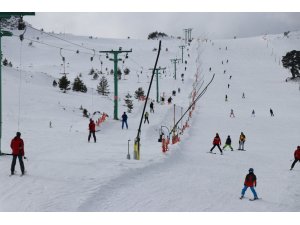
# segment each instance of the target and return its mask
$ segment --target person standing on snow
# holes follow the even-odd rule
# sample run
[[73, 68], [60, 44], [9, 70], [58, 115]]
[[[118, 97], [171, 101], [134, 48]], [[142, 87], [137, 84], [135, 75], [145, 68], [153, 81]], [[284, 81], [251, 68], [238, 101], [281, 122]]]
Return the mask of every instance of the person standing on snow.
[[128, 128], [128, 126], [127, 121], [128, 117], [126, 113], [125, 111], [122, 116], [122, 130], [124, 126], [125, 123], [127, 130]]
[[20, 168], [23, 176], [25, 172], [24, 162], [23, 164], [24, 150], [24, 143], [22, 138], [21, 140], [21, 133], [19, 132], [17, 132], [15, 137], [12, 139], [10, 147], [11, 147], [12, 151], [13, 159], [12, 158], [11, 171], [11, 175], [14, 175], [15, 170], [15, 166], [17, 158], [19, 159]]
[[270, 108], [270, 115], [273, 116], [274, 116], [273, 110]]
[[89, 127], [89, 131], [88, 142], [90, 142], [91, 135], [93, 135], [94, 141], [96, 143], [95, 128], [95, 124], [93, 120], [91, 118], [90, 120]]
[[152, 101], [150, 104], [150, 114], [151, 112], [154, 113], [154, 103]]
[[239, 146], [238, 150], [244, 150], [244, 145], [246, 138], [246, 137], [242, 131], [239, 138]]
[[234, 109], [231, 109], [230, 116], [231, 117], [235, 118], [233, 117], [235, 117], [233, 110]]
[[219, 149], [222, 155], [223, 153], [221, 147], [220, 149], [221, 141], [221, 140], [218, 133], [216, 133], [216, 137], [215, 135], [213, 142], [213, 146], [210, 151], [211, 154], [212, 152], [212, 150], [217, 146]]
[[243, 199], [246, 191], [248, 188], [249, 187], [252, 192], [254, 196], [254, 198], [253, 200], [259, 199], [258, 198], [257, 194], [254, 188], [254, 185], [256, 188], [257, 183], [257, 179], [255, 173], [254, 175], [254, 171], [252, 167], [251, 169], [250, 167], [249, 172], [246, 176], [244, 184], [244, 188], [242, 190], [240, 199]]
[[225, 97], [225, 101], [228, 101], [228, 97], [226, 93]]
[[255, 117], [255, 112], [253, 108], [252, 115], [251, 113], [252, 117]]
[[144, 123], [147, 121], [149, 125], [149, 113], [147, 111], [144, 116]]
[[290, 170], [292, 170], [296, 163], [296, 162], [300, 161], [300, 146], [297, 146], [297, 148], [294, 153], [294, 161], [291, 166]]
[[229, 134], [228, 136], [225, 143], [224, 147], [221, 149], [224, 150], [228, 145], [231, 149], [232, 152], [233, 150], [233, 149], [231, 145], [231, 139]]

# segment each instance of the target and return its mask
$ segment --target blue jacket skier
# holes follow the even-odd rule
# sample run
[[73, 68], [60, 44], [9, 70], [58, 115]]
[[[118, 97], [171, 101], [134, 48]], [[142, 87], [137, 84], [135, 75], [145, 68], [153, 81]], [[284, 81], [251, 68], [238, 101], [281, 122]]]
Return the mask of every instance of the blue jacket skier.
[[122, 116], [122, 130], [124, 128], [124, 124], [125, 124], [127, 129], [128, 129], [128, 126], [127, 121], [128, 117], [125, 111]]

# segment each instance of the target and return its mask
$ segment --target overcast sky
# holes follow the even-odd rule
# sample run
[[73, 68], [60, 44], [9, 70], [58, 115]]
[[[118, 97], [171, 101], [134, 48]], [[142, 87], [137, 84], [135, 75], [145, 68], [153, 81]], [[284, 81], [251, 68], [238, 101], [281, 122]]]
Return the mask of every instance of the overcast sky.
[[189, 12], [181, 13], [173, 12], [161, 13], [157, 12], [151, 13], [140, 13], [136, 12], [128, 13], [124, 12], [114, 13], [105, 12], [97, 13], [62, 13], [56, 12], [38, 13], [34, 16], [25, 16], [25, 20], [37, 28], [44, 28], [45, 31], [50, 31], [71, 33], [79, 35], [94, 36], [110, 38], [126, 38], [128, 37], [140, 39], [146, 39], [149, 33], [153, 31], [158, 31], [163, 32], [169, 35], [180, 36], [184, 35], [183, 28], [193, 28], [192, 33], [193, 37], [203, 36], [211, 38], [232, 38], [233, 36], [242, 37], [254, 36], [269, 33], [282, 33], [285, 31], [291, 31], [300, 30], [300, 13], [273, 13], [269, 12], [265, 13], [232, 13], [228, 12], [222, 13], [208, 13], [210, 12], [196, 13]]

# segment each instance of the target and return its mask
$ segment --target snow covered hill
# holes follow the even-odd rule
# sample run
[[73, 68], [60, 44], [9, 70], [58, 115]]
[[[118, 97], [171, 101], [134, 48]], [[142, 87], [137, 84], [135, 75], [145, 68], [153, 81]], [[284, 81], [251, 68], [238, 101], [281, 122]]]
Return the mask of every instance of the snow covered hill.
[[[173, 78], [174, 66], [169, 59], [181, 57], [180, 40], [163, 40], [161, 54], [158, 65], [167, 69], [160, 76], [160, 96], [170, 97], [175, 89], [177, 94], [173, 98], [177, 119], [191, 101], [191, 93], [197, 77], [199, 83], [204, 82], [202, 89], [215, 73], [215, 78], [205, 94], [199, 101], [189, 121], [190, 128], [185, 131], [178, 144], [170, 145], [170, 151], [163, 153], [158, 139], [161, 126], [173, 127], [174, 104], [154, 104], [155, 114], [150, 113], [150, 124], [143, 124], [141, 138], [141, 160], [126, 159], [128, 139], [131, 157], [133, 157], [133, 141], [136, 136], [144, 101], [134, 100], [134, 111], [128, 114], [129, 129], [121, 130], [121, 122], [113, 119], [113, 76], [108, 74], [114, 64], [104, 55], [94, 56], [91, 50], [132, 49], [127, 60], [123, 54], [119, 65], [120, 69], [130, 68], [131, 73], [119, 80], [119, 118], [126, 109], [124, 99], [128, 92], [133, 96], [139, 86], [147, 91], [157, 52], [152, 50], [158, 47], [158, 41], [140, 40], [123, 40], [81, 37], [68, 34], [47, 34], [28, 28], [23, 43], [16, 37], [2, 39], [3, 57], [12, 62], [13, 67], [2, 67], [3, 89], [3, 125], [2, 152], [10, 153], [10, 141], [19, 129], [25, 142], [25, 153], [28, 159], [25, 163], [27, 175], [23, 177], [15, 176], [9, 177], [11, 156], [0, 156], [0, 211], [277, 211], [300, 211], [299, 191], [300, 185], [299, 176], [300, 166], [296, 164], [294, 171], [289, 171], [294, 149], [299, 143], [300, 104], [298, 83], [284, 81], [289, 72], [280, 65], [279, 58], [288, 51], [298, 48], [300, 33], [295, 31], [287, 38], [282, 35], [268, 35], [250, 38], [226, 40], [194, 40], [184, 51], [184, 59], [187, 63], [177, 63], [177, 80]], [[88, 88], [87, 94], [70, 91], [64, 93], [51, 85], [54, 79], [60, 78], [63, 71], [61, 54], [66, 58], [66, 71], [71, 82], [79, 73]], [[97, 133], [97, 143], [88, 143], [88, 119], [82, 116], [81, 106], [91, 113], [96, 111], [105, 112], [110, 116], [100, 127]], [[254, 202], [239, 199], [245, 175], [251, 166], [258, 178], [257, 193], [262, 200]], [[103, 62], [102, 69], [109, 82], [110, 95], [106, 98], [95, 92], [100, 79], [94, 80], [88, 74], [91, 68], [101, 70], [100, 60]], [[235, 151], [225, 150], [223, 155], [206, 153], [211, 149], [213, 136], [218, 132], [224, 144], [228, 134], [232, 138]], [[246, 136], [245, 152], [237, 151], [239, 134], [242, 130]], [[150, 95], [151, 99], [156, 100], [156, 82], [154, 78]], [[230, 109], [234, 110], [235, 118], [229, 118]], [[269, 113], [271, 107], [276, 115], [272, 118]], [[255, 117], [250, 117], [253, 109], [257, 112]], [[252, 193], [248, 190], [246, 197], [252, 197]], [[19, 164], [15, 167], [20, 175]], [[184, 82], [180, 79], [184, 72]], [[229, 97], [225, 103], [225, 94]], [[241, 98], [244, 91], [246, 98]], [[50, 120], [53, 127], [49, 127]]]

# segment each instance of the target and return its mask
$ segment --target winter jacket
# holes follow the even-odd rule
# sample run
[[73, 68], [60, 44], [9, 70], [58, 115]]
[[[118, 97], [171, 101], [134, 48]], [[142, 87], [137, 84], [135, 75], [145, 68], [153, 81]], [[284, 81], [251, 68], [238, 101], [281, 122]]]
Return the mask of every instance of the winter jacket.
[[240, 141], [245, 142], [246, 138], [244, 134], [241, 134], [240, 137]]
[[231, 145], [231, 138], [229, 136], [226, 140], [226, 144], [225, 142], [226, 145]]
[[150, 108], [153, 108], [154, 105], [152, 101], [150, 104]]
[[247, 173], [245, 180], [244, 185], [248, 187], [251, 187], [256, 186], [257, 182], [256, 181], [256, 175], [253, 173], [249, 173], [248, 175]]
[[125, 114], [122, 115], [122, 120], [125, 121], [127, 121], [128, 116]]
[[89, 129], [91, 132], [95, 132], [95, 125], [94, 121], [91, 121], [89, 124]]
[[295, 159], [296, 159], [300, 160], [300, 148], [296, 150], [295, 149], [294, 155]]
[[145, 118], [148, 118], [149, 117], [149, 113], [147, 111], [145, 114]]
[[18, 156], [16, 155], [20, 155], [24, 156], [24, 144], [23, 140], [19, 137], [16, 136], [16, 137], [12, 139], [11, 144], [12, 154]]
[[216, 136], [213, 141], [213, 145], [221, 145], [221, 140], [219, 136]]

